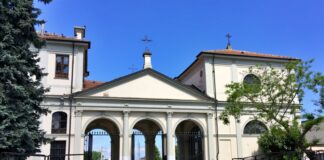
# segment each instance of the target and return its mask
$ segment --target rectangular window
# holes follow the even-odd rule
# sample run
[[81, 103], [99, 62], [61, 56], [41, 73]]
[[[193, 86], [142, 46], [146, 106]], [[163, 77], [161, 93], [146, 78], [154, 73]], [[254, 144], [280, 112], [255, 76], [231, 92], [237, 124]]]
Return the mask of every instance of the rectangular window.
[[50, 155], [50, 159], [53, 160], [65, 160], [65, 155], [66, 145], [66, 141], [53, 141], [52, 143], [51, 141]]
[[68, 78], [69, 68], [69, 55], [61, 55], [57, 54], [56, 57], [56, 63], [55, 78], [62, 78], [66, 79]]

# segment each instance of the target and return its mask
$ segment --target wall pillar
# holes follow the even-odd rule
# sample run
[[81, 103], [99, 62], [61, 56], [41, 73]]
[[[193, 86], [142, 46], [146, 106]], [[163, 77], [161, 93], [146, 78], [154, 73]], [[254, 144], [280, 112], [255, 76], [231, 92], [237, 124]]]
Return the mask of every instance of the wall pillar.
[[129, 111], [124, 111], [123, 114], [124, 112], [123, 119], [123, 155], [122, 159], [125, 160], [130, 160], [129, 145], [129, 130], [128, 132], [129, 126]]
[[[80, 111], [75, 111], [75, 117], [74, 132], [75, 136], [74, 134], [74, 147], [73, 147], [74, 149], [72, 154], [83, 154], [83, 150], [82, 152], [81, 147], [82, 129], [82, 121], [81, 119], [82, 115], [82, 111], [78, 110]], [[76, 156], [77, 160], [78, 159], [81, 158]]]
[[208, 151], [209, 159], [211, 160], [215, 160], [216, 155], [215, 154], [216, 150], [215, 149], [215, 142], [212, 140], [214, 140], [213, 127], [214, 126], [213, 123], [213, 113], [207, 113], [207, 124], [208, 128], [207, 132], [208, 140]]
[[238, 158], [242, 158], [243, 154], [242, 153], [242, 139], [241, 132], [242, 134], [240, 123], [240, 119], [238, 119], [235, 121], [236, 131], [236, 136], [237, 152], [237, 156]]
[[175, 160], [175, 146], [173, 137], [172, 128], [173, 128], [172, 125], [172, 112], [167, 112], [167, 159], [170, 160]]

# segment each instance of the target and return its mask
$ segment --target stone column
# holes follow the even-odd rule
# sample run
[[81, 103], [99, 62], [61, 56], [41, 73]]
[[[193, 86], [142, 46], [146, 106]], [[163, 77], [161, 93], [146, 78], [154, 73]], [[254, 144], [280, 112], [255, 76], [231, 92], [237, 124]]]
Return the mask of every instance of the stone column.
[[[74, 147], [73, 154], [83, 154], [83, 151], [81, 151], [81, 146], [82, 130], [82, 124], [81, 119], [82, 115], [82, 111], [78, 110], [80, 111], [75, 111], [75, 115], [74, 134], [75, 134], [74, 139]], [[77, 157], [77, 159], [79, 158], [81, 157]]]
[[129, 145], [129, 129], [128, 131], [129, 127], [129, 111], [124, 111], [123, 114], [124, 112], [123, 121], [123, 155], [122, 159], [125, 160], [130, 160]]
[[173, 128], [172, 125], [172, 112], [168, 112], [167, 115], [167, 159], [170, 160], [175, 160], [175, 148], [173, 136], [172, 129]]
[[145, 137], [145, 142], [146, 152], [145, 156], [146, 154], [146, 159], [149, 160], [154, 160], [155, 142], [155, 135], [149, 134], [148, 133]]
[[213, 128], [214, 124], [213, 123], [213, 113], [207, 113], [207, 123], [208, 129], [207, 133], [208, 143], [208, 156], [210, 160], [215, 160], [215, 151], [216, 153], [215, 147]]
[[240, 125], [240, 119], [238, 119], [235, 121], [236, 131], [236, 136], [237, 152], [237, 157], [241, 158], [243, 156], [242, 153], [242, 137], [241, 135], [242, 133]]
[[111, 137], [111, 159], [114, 160], [119, 160], [120, 153], [118, 152], [120, 152], [119, 148], [120, 148], [119, 146], [120, 136], [115, 134], [112, 134]]

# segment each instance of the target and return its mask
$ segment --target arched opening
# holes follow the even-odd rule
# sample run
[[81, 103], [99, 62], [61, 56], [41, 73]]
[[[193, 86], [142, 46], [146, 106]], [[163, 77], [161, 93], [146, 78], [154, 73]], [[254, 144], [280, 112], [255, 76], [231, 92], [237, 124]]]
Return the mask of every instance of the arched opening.
[[175, 131], [176, 139], [176, 160], [202, 160], [203, 158], [203, 132], [201, 129], [194, 121], [190, 120], [185, 120], [178, 125]]
[[165, 136], [163, 135], [161, 127], [157, 124], [151, 120], [141, 120], [135, 124], [133, 128], [132, 139], [132, 160], [141, 160], [143, 159], [148, 160], [165, 159], [165, 150], [164, 146], [165, 142]]
[[261, 81], [256, 75], [252, 74], [249, 74], [245, 76], [243, 80], [244, 87], [246, 91], [246, 92], [251, 93], [256, 93], [260, 91], [261, 89]]
[[55, 112], [54, 114], [53, 112], [52, 119], [52, 125], [51, 132], [52, 134], [61, 133], [66, 133], [67, 123], [67, 114], [64, 112]]
[[116, 124], [112, 121], [108, 119], [101, 118], [93, 121], [88, 125], [85, 131], [85, 140], [84, 147], [85, 157], [84, 155], [85, 160], [91, 160], [94, 158], [92, 157], [97, 157], [100, 155], [104, 159], [119, 160], [119, 143], [120, 139], [119, 134], [120, 132]]
[[253, 120], [249, 122], [248, 122], [244, 128], [244, 132], [242, 133], [247, 134], [261, 134], [267, 131], [267, 128], [264, 123], [261, 122], [257, 120]]

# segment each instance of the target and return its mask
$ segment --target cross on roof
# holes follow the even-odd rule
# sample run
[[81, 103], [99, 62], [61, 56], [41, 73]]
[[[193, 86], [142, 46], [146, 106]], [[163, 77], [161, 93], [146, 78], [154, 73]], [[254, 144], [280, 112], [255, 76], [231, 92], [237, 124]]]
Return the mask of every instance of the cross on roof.
[[232, 50], [230, 49], [232, 49], [231, 42], [230, 40], [232, 36], [228, 33], [226, 35], [227, 40], [227, 44], [226, 49]]
[[132, 67], [127, 68], [132, 72], [135, 72], [137, 69], [133, 63], [131, 66]]
[[149, 43], [153, 41], [147, 37], [149, 36], [145, 35], [143, 39], [140, 41], [143, 41], [145, 46], [145, 51], [149, 51], [148, 46]]

